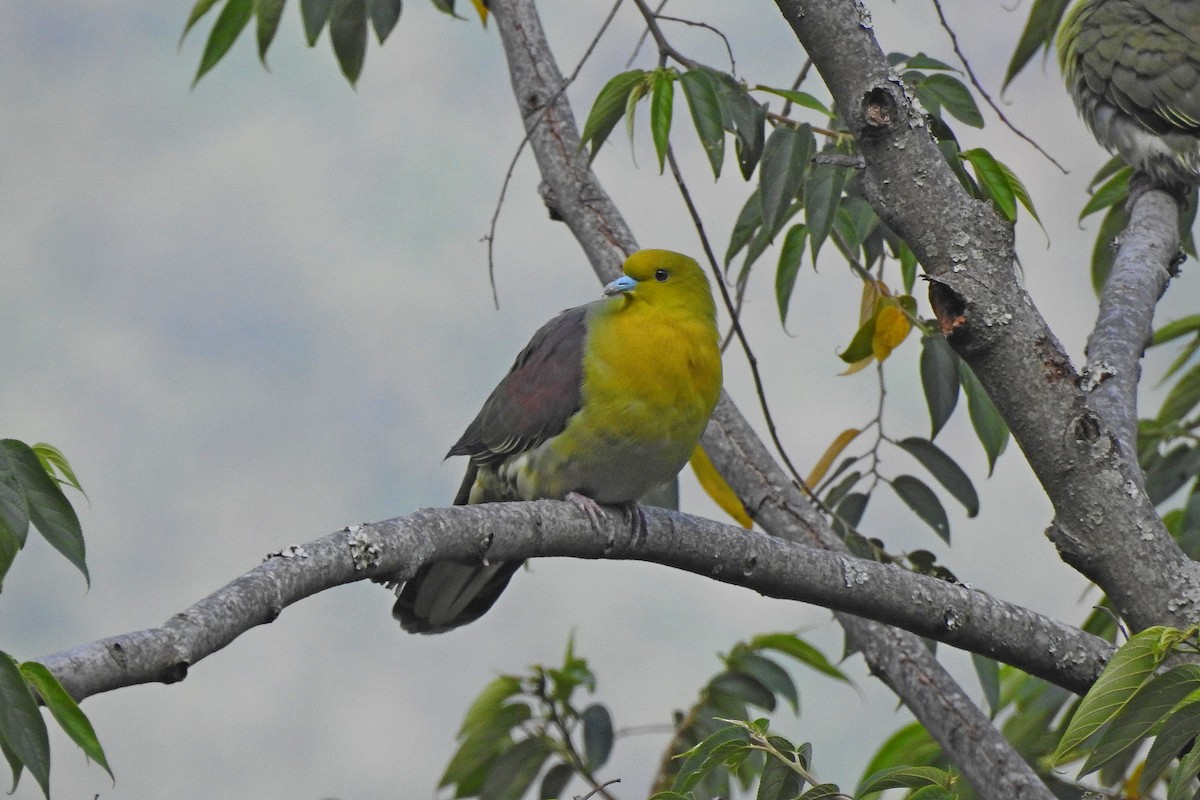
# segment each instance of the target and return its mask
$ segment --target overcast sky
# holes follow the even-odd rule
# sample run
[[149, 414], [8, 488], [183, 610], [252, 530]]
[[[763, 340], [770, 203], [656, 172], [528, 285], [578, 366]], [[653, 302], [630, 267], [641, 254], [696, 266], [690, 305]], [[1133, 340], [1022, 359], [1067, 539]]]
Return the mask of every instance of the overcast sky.
[[[499, 312], [492, 308], [482, 239], [520, 132], [497, 33], [411, 1], [385, 48], [372, 47], [357, 91], [340, 78], [326, 39], [305, 49], [294, 2], [263, 71], [247, 35], [196, 89], [189, 88], [209, 21], [177, 50], [186, 3], [8, 0], [0, 6], [0, 436], [55, 443], [69, 456], [89, 496], [72, 495], [83, 521], [93, 588], [47, 546], [33, 539], [4, 586], [0, 647], [23, 659], [161, 622], [286, 545], [450, 500], [464, 465], [441, 459], [541, 320], [598, 296], [599, 285], [564, 226], [546, 219], [529, 154], [518, 164], [496, 237]], [[302, 603], [193, 668], [183, 684], [127, 688], [85, 702], [118, 778], [115, 787], [62, 736], [54, 737], [52, 786], [58, 798], [432, 798], [465, 706], [492, 675], [558, 659], [570, 630], [600, 676], [597, 699], [610, 705], [620, 726], [665, 722], [720, 665], [715, 654], [758, 632], [801, 628], [835, 658], [841, 638], [827, 611], [781, 602], [655, 566], [551, 560], [517, 576], [502, 602], [480, 622], [444, 637], [408, 637], [390, 619], [391, 596], [376, 585], [349, 586]], [[985, 132], [959, 128], [965, 146], [985, 145], [1027, 180], [1050, 238], [1024, 217], [1019, 227], [1022, 267], [1033, 297], [1076, 360], [1096, 308], [1086, 268], [1092, 233], [1075, 225], [1084, 183], [1105, 157], [1077, 122], [1053, 69], [1032, 68], [1011, 91], [1004, 111], [1072, 170], [1064, 177], [989, 115]], [[1052, 514], [1015, 447], [990, 478], [962, 411], [943, 436], [982, 491], [983, 512], [972, 522], [952, 508], [953, 550], [887, 499], [873, 504], [865, 524], [892, 549], [930, 548], [972, 585], [1074, 623], [1087, 611], [1081, 579], [1057, 561], [1042, 533]], [[812, 465], [838, 430], [869, 420], [876, 400], [872, 372], [844, 378], [836, 354], [856, 328], [858, 290], [830, 249], [820, 268], [801, 273], [786, 333], [777, 322], [769, 253], [750, 283], [746, 317], [781, 433], [798, 465]], [[817, 774], [852, 784], [873, 748], [907, 718], [853, 657], [846, 664], [861, 692], [800, 672], [803, 717], [777, 723], [796, 739], [814, 741]], [[642, 244], [700, 253], [694, 232], [643, 136], [634, 155], [618, 137], [596, 165]], [[771, 3], [672, 2], [670, 13], [710, 21], [730, 36], [740, 73], [752, 82], [788, 86], [804, 56]], [[988, 88], [996, 88], [1028, 6], [975, 0], [946, 7]], [[678, 100], [678, 142], [719, 253], [748, 190], [731, 164], [715, 186]], [[927, 5], [870, 2], [885, 49], [950, 54]], [[639, 33], [632, 7], [625, 8], [570, 95], [581, 117], [605, 79], [622, 68]], [[607, 9], [606, 3], [546, 2], [546, 25], [565, 71], [573, 67]], [[912, 341], [889, 364], [889, 431], [898, 436], [927, 434]], [[606, 777], [621, 777], [620, 797], [643, 796], [665, 736], [622, 739]], [[741, 355], [730, 351], [726, 386], [750, 418], [761, 420]], [[723, 48], [704, 30], [668, 28], [677, 45], [721, 67]], [[1159, 320], [1194, 310], [1197, 278], [1189, 264]], [[684, 509], [717, 515], [687, 475], [683, 478]], [[947, 651], [947, 661], [970, 684], [967, 658]], [[919, 468], [892, 454], [892, 474]], [[27, 775], [17, 798], [39, 797]]]

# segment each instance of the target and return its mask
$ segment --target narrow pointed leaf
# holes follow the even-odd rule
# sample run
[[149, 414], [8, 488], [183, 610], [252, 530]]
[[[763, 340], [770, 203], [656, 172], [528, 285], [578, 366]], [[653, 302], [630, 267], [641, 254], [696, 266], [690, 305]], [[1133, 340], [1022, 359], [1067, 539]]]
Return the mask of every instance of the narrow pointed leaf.
[[248, 23], [253, 12], [253, 0], [227, 0], [226, 5], [217, 18], [207, 40], [196, 75], [193, 81], [193, 86], [224, 57]]
[[0, 651], [0, 737], [16, 757], [35, 778], [47, 799], [50, 793], [48, 788], [50, 760], [48, 731], [35, 701], [13, 658]]
[[991, 154], [982, 147], [961, 152], [962, 157], [972, 165], [978, 183], [987, 193], [1001, 217], [1008, 222], [1014, 222], [1016, 218], [1016, 197], [1007, 174]]
[[317, 39], [330, 17], [333, 5], [333, 0], [300, 0], [300, 7], [307, 43], [311, 47], [315, 45]]
[[262, 64], [266, 67], [266, 54], [276, 34], [285, 4], [285, 0], [254, 0], [254, 9], [256, 20], [256, 34], [259, 57]]
[[1093, 192], [1090, 198], [1078, 216], [1081, 221], [1092, 214], [1110, 208], [1119, 203], [1123, 203], [1128, 196], [1129, 182], [1133, 171], [1129, 168], [1125, 168], [1110, 177], [1106, 182]]
[[972, 652], [972, 663], [992, 717], [1000, 710], [1000, 691], [999, 664], [995, 660]]
[[777, 696], [785, 699], [792, 708], [794, 714], [799, 714], [799, 696], [794, 682], [786, 670], [774, 661], [763, 656], [751, 653], [747, 653], [738, 658], [735, 665], [738, 671], [748, 674]]
[[988, 460], [990, 477], [996, 461], [1005, 448], [1009, 437], [1008, 427], [968, 364], [960, 360], [958, 365], [960, 382], [967, 399], [969, 416], [977, 436], [983, 446]]
[[945, 770], [931, 766], [898, 766], [884, 769], [866, 778], [855, 793], [860, 796], [893, 788], [904, 788], [913, 789], [925, 786], [938, 786], [944, 789], [950, 789], [953, 785], [953, 776]]
[[970, 479], [952, 458], [930, 441], [919, 437], [910, 437], [896, 443], [920, 462], [941, 485], [951, 493], [965, 508], [969, 517], [977, 516], [979, 508], [979, 499]]
[[19, 784], [20, 778], [23, 773], [24, 767], [22, 762], [0, 736], [0, 752], [4, 757], [9, 766], [12, 777], [12, 783], [10, 788], [8, 794], [14, 794]]
[[0, 445], [0, 528], [15, 545], [18, 550], [26, 541], [30, 522], [28, 506], [23, 488], [19, 463], [4, 446]]
[[764, 226], [772, 232], [777, 231], [781, 226], [788, 209], [802, 187], [806, 170], [815, 150], [815, 141], [810, 127], [806, 125], [798, 129], [785, 125], [779, 125], [774, 129], [764, 145], [759, 173], [759, 192]]
[[758, 650], [772, 650], [782, 653], [827, 676], [846, 682], [850, 682], [848, 677], [828, 660], [821, 651], [792, 633], [769, 633], [757, 635], [748, 642], [750, 648]]
[[1200, 314], [1193, 314], [1168, 322], [1153, 332], [1152, 346], [1157, 346], [1189, 334], [1200, 332]]
[[196, 23], [212, 9], [220, 0], [198, 0], [193, 6], [186, 21], [184, 30], [181, 36], [181, 42]]
[[383, 44], [394, 28], [400, 17], [402, 9], [402, 0], [368, 0], [368, 13], [379, 44]]
[[1079, 747], [1102, 726], [1112, 720], [1126, 705], [1134, 695], [1152, 676], [1154, 670], [1165, 655], [1162, 648], [1164, 636], [1170, 631], [1162, 627], [1151, 627], [1133, 635], [1112, 657], [1096, 682], [1082, 700], [1063, 735], [1053, 756], [1054, 765], [1061, 764], [1075, 755]]
[[86, 581], [90, 582], [86, 565], [84, 539], [77, 515], [58, 484], [46, 473], [37, 456], [29, 446], [17, 440], [0, 440], [0, 446], [9, 458], [9, 463], [15, 465], [19, 482], [24, 493], [30, 520], [45, 540], [68, 559], [83, 575]]
[[749, 197], [740, 212], [730, 236], [730, 240], [726, 250], [724, 265], [727, 271], [732, 261], [736, 256], [752, 239], [756, 230], [762, 225], [761, 208], [757, 186], [754, 191]]
[[[826, 163], [818, 163], [813, 166], [804, 186], [805, 221], [809, 228], [810, 250], [814, 265], [820, 249], [833, 226], [841, 199], [847, 176], [846, 168]], [[837, 153], [836, 148], [827, 148], [824, 152]]]
[[661, 174], [664, 169], [667, 152], [673, 113], [675, 72], [668, 69], [658, 69], [654, 74], [650, 104], [650, 122], [652, 138], [658, 159]]
[[34, 688], [61, 728], [84, 752], [87, 757], [101, 766], [112, 778], [113, 775], [92, 724], [73, 698], [69, 695], [52, 673], [42, 664], [30, 661], [22, 663], [19, 668], [21, 674], [30, 686]]
[[335, 55], [343, 74], [351, 85], [355, 85], [360, 75], [364, 61], [368, 38], [366, 0], [334, 0], [329, 22], [330, 38]]
[[795, 90], [780, 89], [761, 85], [757, 85], [753, 88], [757, 91], [765, 91], [783, 98], [796, 105], [816, 111], [826, 117], [833, 117], [834, 115], [831, 109], [814, 96], [806, 92]]
[[1200, 364], [1197, 364], [1185, 373], [1170, 389], [1157, 416], [1157, 421], [1165, 426], [1179, 421], [1189, 414], [1200, 402]]
[[907, 475], [900, 475], [891, 481], [891, 486], [902, 500], [945, 541], [949, 543], [950, 533], [949, 524], [944, 508], [932, 490], [917, 478]]
[[1008, 65], [1002, 87], [1005, 91], [1013, 79], [1043, 47], [1049, 49], [1060, 21], [1070, 0], [1035, 0], [1030, 9], [1029, 17]]
[[591, 160], [595, 158], [600, 148], [607, 139], [612, 130], [624, 114], [629, 96], [635, 87], [644, 83], [646, 72], [640, 68], [615, 75], [602, 89], [595, 100], [581, 135], [581, 146], [591, 146]]
[[857, 428], [849, 428], [839, 433], [826, 449], [806, 479], [806, 485], [813, 488], [819, 484], [833, 462], [857, 436], [862, 431]]
[[1191, 746], [1194, 739], [1200, 735], [1200, 697], [1192, 697], [1172, 711], [1158, 731], [1154, 741], [1146, 757], [1138, 783], [1138, 792], [1149, 796], [1151, 788], [1158, 778], [1185, 747]]
[[1193, 693], [1200, 695], [1200, 665], [1184, 664], [1154, 678], [1142, 685], [1115, 717], [1091, 750], [1080, 772], [1080, 776], [1090, 774], [1138, 745], [1163, 721], [1176, 705]]
[[934, 114], [938, 116], [938, 110], [944, 110], [963, 123], [976, 128], [982, 128], [984, 123], [979, 109], [970, 91], [964, 83], [950, 75], [938, 73], [924, 77], [914, 85], [914, 91], [923, 104]]
[[801, 264], [807, 237], [807, 226], [801, 222], [790, 227], [786, 233], [781, 247], [775, 282], [776, 297], [781, 323], [785, 325], [790, 301]]
[[702, 68], [688, 71], [680, 76], [680, 82], [687, 101], [695, 129], [710, 163], [715, 178], [719, 178], [724, 158], [724, 137], [723, 116], [715, 80], [709, 71]]

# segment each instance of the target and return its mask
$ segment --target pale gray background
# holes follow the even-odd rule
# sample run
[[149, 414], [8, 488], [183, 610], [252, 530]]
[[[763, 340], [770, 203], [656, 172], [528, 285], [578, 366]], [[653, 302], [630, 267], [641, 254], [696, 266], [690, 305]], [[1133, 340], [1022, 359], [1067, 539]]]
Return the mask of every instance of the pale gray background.
[[[313, 52], [303, 48], [296, 4], [289, 6], [266, 73], [256, 62], [249, 34], [196, 90], [188, 90], [209, 21], [177, 51], [186, 3], [7, 0], [0, 16], [0, 435], [58, 444], [74, 463], [90, 499], [75, 496], [87, 539], [93, 587], [39, 540], [22, 553], [0, 599], [0, 648], [26, 659], [96, 638], [156, 624], [281, 548], [350, 525], [449, 501], [463, 465], [440, 459], [537, 325], [562, 308], [595, 298], [599, 287], [565, 228], [546, 219], [529, 155], [519, 164], [497, 235], [497, 277], [502, 307], [493, 311], [481, 240], [520, 130], [496, 31], [446, 17], [413, 0], [384, 49], [372, 46], [358, 91], [345, 85], [324, 37]], [[53, 739], [53, 787], [57, 798], [432, 798], [465, 706], [491, 675], [558, 660], [570, 630], [600, 676], [598, 698], [612, 707], [619, 726], [665, 721], [719, 665], [715, 653], [758, 631], [801, 628], [835, 657], [841, 638], [827, 611], [780, 602], [652, 565], [539, 562], [481, 623], [440, 638], [405, 636], [389, 618], [390, 596], [376, 585], [355, 585], [308, 600], [194, 668], [183, 684], [130, 688], [85, 702], [118, 777], [116, 786], [61, 735]], [[1072, 354], [1080, 359], [1095, 305], [1086, 266], [1092, 233], [1075, 225], [1084, 183], [1105, 157], [1078, 124], [1054, 69], [1033, 67], [1013, 89], [1005, 111], [1073, 170], [1066, 178], [989, 117], [985, 132], [959, 127], [964, 146], [986, 145], [1028, 181], [1051, 241], [1022, 212], [1020, 253], [1030, 291]], [[953, 508], [954, 551], [889, 499], [872, 506], [866, 524], [894, 549], [929, 547], [974, 586], [1074, 622], [1087, 612], [1082, 580], [1060, 564], [1042, 533], [1051, 512], [1015, 447], [990, 479], [962, 408], [944, 438], [982, 490], [983, 514], [970, 523]], [[801, 273], [787, 333], [777, 324], [770, 254], [752, 280], [746, 315], [782, 436], [804, 470], [840, 429], [867, 421], [876, 402], [872, 372], [842, 379], [835, 353], [854, 333], [858, 290], [830, 249], [819, 273]], [[802, 672], [803, 717], [777, 723], [794, 738], [815, 742], [818, 775], [852, 783], [876, 744], [908, 718], [853, 658], [847, 664], [862, 692]], [[670, 180], [657, 177], [642, 110], [636, 166], [619, 137], [596, 164], [642, 244], [700, 252]], [[670, 12], [712, 21], [733, 38], [740, 72], [752, 81], [788, 85], [804, 56], [771, 3], [674, 2]], [[946, 8], [993, 92], [1028, 8], [970, 0]], [[677, 98], [677, 138], [719, 252], [748, 190], [731, 159], [715, 187]], [[872, 2], [877, 31], [886, 48], [950, 55], [928, 4]], [[573, 68], [608, 4], [544, 2], [546, 23], [564, 69]], [[628, 6], [571, 94], [581, 116], [606, 78], [623, 67], [639, 28]], [[928, 433], [910, 341], [889, 365], [892, 434]], [[622, 778], [620, 797], [642, 797], [665, 736], [623, 739], [605, 776]], [[727, 387], [751, 419], [761, 420], [741, 355], [727, 357]], [[673, 42], [725, 67], [711, 34], [669, 27]], [[1196, 275], [1189, 263], [1160, 320], [1195, 309]], [[685, 475], [685, 509], [718, 515]], [[885, 466], [894, 473], [920, 469], [892, 453]], [[967, 658], [955, 652], [948, 661], [971, 682]], [[17, 798], [40, 796], [27, 775]]]

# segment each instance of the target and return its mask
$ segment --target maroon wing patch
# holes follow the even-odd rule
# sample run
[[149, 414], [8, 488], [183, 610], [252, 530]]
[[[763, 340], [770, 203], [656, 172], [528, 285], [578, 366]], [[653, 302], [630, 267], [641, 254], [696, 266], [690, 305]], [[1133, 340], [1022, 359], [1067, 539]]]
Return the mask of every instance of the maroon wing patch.
[[539, 329], [519, 355], [509, 372], [490, 395], [475, 419], [447, 455], [468, 455], [478, 464], [492, 463], [533, 448], [562, 431], [570, 417], [578, 411], [581, 403], [582, 359], [589, 305], [566, 310]]

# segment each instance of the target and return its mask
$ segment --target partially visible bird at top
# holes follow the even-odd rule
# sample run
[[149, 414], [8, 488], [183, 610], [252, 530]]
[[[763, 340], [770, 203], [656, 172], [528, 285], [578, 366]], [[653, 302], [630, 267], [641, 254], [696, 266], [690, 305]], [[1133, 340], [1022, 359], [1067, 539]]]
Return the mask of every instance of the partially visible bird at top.
[[1195, 0], [1078, 0], [1061, 24], [1057, 41], [1058, 59], [1068, 87], [1081, 116], [1101, 144], [1161, 186], [1180, 193], [1200, 182], [1200, 3]]
[[[447, 456], [464, 455], [471, 459], [454, 504], [543, 499], [572, 500], [595, 521], [598, 504], [633, 506], [640, 496], [675, 477], [697, 446], [720, 395], [722, 371], [714, 304], [708, 278], [695, 260], [669, 250], [636, 251], [624, 262], [624, 275], [605, 286], [600, 300], [562, 312], [538, 330]], [[426, 564], [398, 590], [393, 613], [406, 631], [438, 634], [473, 621], [491, 607], [522, 562], [472, 563], [442, 561]]]

